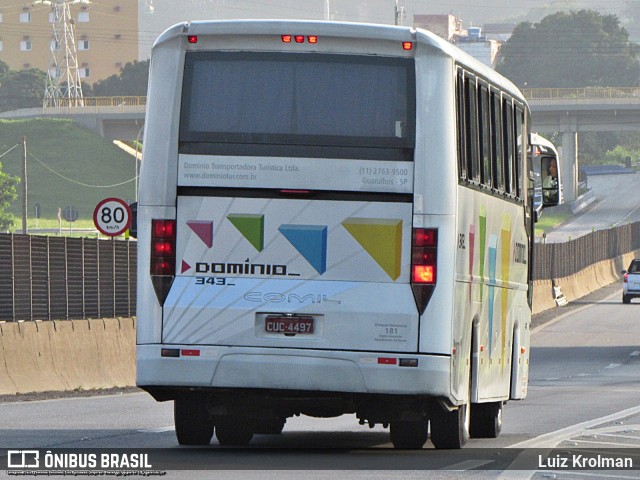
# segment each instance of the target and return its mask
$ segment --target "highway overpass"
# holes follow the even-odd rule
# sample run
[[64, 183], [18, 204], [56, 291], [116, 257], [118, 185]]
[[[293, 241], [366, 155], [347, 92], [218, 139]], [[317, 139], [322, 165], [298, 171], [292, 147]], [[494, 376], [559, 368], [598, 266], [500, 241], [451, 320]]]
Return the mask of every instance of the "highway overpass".
[[93, 131], [110, 140], [118, 139], [131, 141], [141, 138], [142, 134], [141, 129], [144, 123], [146, 104], [146, 96], [119, 96], [117, 97], [88, 97], [81, 99], [60, 99], [60, 106], [30, 108], [0, 113], [0, 119], [52, 118], [66, 118], [71, 119], [80, 125]]
[[523, 89], [524, 96], [528, 99], [532, 115], [532, 130], [540, 132], [560, 132], [562, 136], [561, 148], [563, 161], [562, 168], [562, 178], [566, 201], [575, 199], [577, 185], [579, 149], [578, 134], [584, 132], [607, 131], [611, 132], [640, 131], [640, 88], [612, 88], [574, 88], [552, 89]]
[[[561, 149], [563, 160], [562, 168], [563, 186], [566, 201], [570, 201], [576, 198], [579, 150], [578, 141], [578, 134], [582, 132], [603, 131], [640, 131], [640, 88], [611, 88], [522, 89], [529, 102], [532, 114], [532, 130], [543, 133], [547, 132], [559, 132], [563, 135]], [[55, 107], [24, 109], [0, 114], [0, 118], [13, 118], [56, 117], [69, 118], [109, 139], [132, 140], [140, 138], [145, 115], [146, 97], [121, 96], [123, 97], [91, 97], [80, 100], [74, 99], [63, 99], [71, 102]]]

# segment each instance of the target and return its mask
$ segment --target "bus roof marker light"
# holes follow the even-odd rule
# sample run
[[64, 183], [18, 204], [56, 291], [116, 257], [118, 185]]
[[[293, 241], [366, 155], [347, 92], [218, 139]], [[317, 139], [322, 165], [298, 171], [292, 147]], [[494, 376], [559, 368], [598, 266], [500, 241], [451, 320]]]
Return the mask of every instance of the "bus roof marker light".
[[402, 46], [403, 50], [408, 51], [412, 50], [413, 48], [413, 42], [402, 42]]
[[298, 43], [304, 43], [305, 39], [304, 35], [296, 35], [295, 38], [295, 42]]
[[315, 35], [310, 35], [306, 37], [308, 38], [307, 39], [308, 43], [313, 44], [319, 43], [318, 42], [318, 37]]
[[198, 42], [198, 36], [196, 35], [191, 35], [187, 36], [188, 41], [190, 44], [194, 44]]
[[283, 43], [291, 43], [292, 39], [292, 35], [282, 35], [281, 38]]

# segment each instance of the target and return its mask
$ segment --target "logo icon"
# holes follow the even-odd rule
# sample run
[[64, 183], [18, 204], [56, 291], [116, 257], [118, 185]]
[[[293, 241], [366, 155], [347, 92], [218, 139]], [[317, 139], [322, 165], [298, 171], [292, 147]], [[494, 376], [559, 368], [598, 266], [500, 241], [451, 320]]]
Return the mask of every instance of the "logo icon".
[[8, 468], [39, 468], [39, 458], [40, 452], [37, 450], [8, 450]]

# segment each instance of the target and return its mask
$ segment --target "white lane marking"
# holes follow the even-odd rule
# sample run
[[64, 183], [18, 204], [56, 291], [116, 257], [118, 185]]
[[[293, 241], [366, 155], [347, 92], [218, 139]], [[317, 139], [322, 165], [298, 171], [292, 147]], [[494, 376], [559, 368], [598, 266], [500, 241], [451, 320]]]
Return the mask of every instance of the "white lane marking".
[[624, 435], [619, 434], [601, 433], [596, 434], [599, 436], [628, 439], [640, 441], [640, 437], [636, 436]]
[[552, 474], [556, 474], [564, 476], [568, 476], [572, 475], [581, 478], [590, 477], [594, 477], [600, 479], [609, 478], [627, 480], [638, 480], [639, 476], [630, 476], [622, 475], [615, 473], [602, 471], [598, 473], [591, 473], [583, 471], [573, 471], [545, 470], [545, 473]]
[[610, 369], [619, 367], [623, 364], [613, 363], [612, 363], [607, 366], [603, 368], [608, 369]]
[[[585, 431], [598, 425], [608, 423], [640, 413], [640, 406], [636, 406], [613, 414], [580, 423], [561, 429], [541, 435], [532, 439], [516, 443], [507, 448], [538, 448], [550, 450], [557, 447], [560, 442], [567, 440], [574, 436], [585, 434]], [[518, 466], [523, 462], [527, 463], [526, 453], [522, 453], [512, 462], [511, 466], [512, 470], [506, 470], [501, 472], [498, 476], [498, 480], [530, 480], [537, 472], [537, 470], [527, 470]], [[612, 474], [611, 478], [625, 478], [625, 477]], [[585, 472], [580, 471], [579, 474], [586, 477]], [[562, 474], [569, 474], [569, 471], [563, 471]], [[599, 475], [604, 478], [607, 475]], [[626, 478], [637, 478], [639, 477], [627, 477]], [[543, 456], [545, 452], [540, 452]], [[591, 431], [587, 433], [595, 433]]]
[[494, 461], [490, 460], [468, 460], [447, 466], [446, 469], [448, 471], [452, 470], [457, 471], [465, 471], [470, 470], [487, 465], [495, 463]]
[[598, 425], [615, 421], [620, 419], [632, 416], [640, 413], [640, 406], [636, 406], [613, 414], [579, 423], [568, 427], [544, 434], [528, 440], [511, 445], [509, 448], [555, 448], [559, 442], [566, 440], [572, 437], [583, 433], [587, 430]]
[[606, 448], [606, 446], [619, 446], [628, 448], [632, 448], [635, 446], [628, 443], [609, 442], [599, 441], [582, 440], [578, 439], [571, 439], [571, 442], [576, 444], [585, 443], [595, 444], [603, 446], [603, 448]]

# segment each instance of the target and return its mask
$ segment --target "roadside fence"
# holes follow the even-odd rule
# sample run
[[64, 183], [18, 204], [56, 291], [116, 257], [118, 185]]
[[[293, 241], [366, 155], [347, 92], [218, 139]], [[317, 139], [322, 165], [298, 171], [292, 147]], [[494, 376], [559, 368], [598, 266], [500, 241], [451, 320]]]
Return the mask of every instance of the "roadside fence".
[[613, 259], [630, 252], [640, 249], [640, 221], [604, 230], [599, 230], [570, 241], [561, 243], [536, 243], [534, 253], [534, 280], [552, 280], [570, 276], [589, 266], [604, 260]]
[[37, 236], [18, 234], [0, 234], [0, 320], [36, 320], [129, 317], [135, 315], [136, 275], [136, 241], [46, 236]]
[[[126, 240], [25, 235], [21, 234], [0, 234], [0, 321], [81, 319], [135, 316], [136, 288], [136, 240]], [[640, 222], [591, 233], [565, 243], [536, 243], [534, 254], [534, 280], [551, 280], [570, 276], [595, 263], [620, 256], [640, 248]]]

